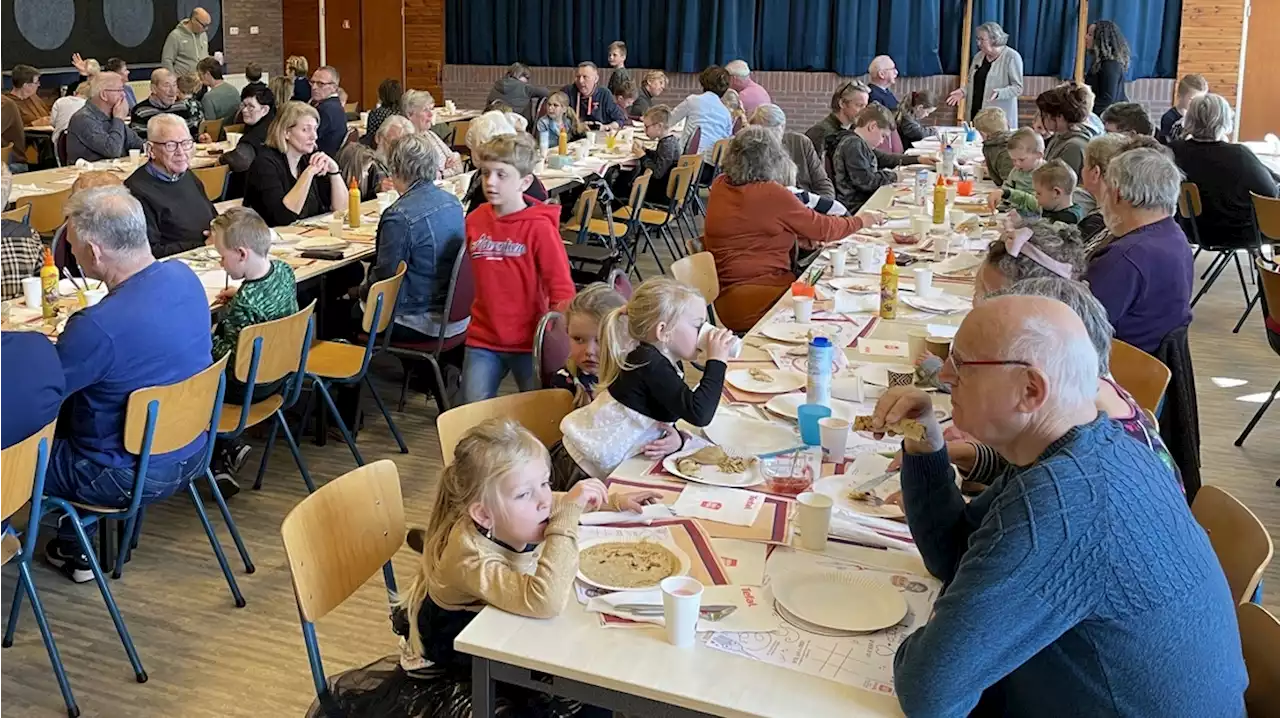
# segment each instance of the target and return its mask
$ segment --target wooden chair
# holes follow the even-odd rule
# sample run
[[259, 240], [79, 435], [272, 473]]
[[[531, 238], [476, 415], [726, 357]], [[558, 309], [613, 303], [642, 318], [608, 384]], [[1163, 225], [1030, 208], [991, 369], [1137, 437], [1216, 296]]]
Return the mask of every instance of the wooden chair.
[[[642, 280], [637, 264], [638, 257], [642, 250], [641, 243], [642, 239], [656, 262], [660, 273], [665, 274], [665, 270], [654, 246], [648, 230], [642, 222], [622, 218], [614, 213], [611, 219], [588, 219], [588, 234], [608, 238], [607, 243], [621, 249], [628, 263], [627, 271], [635, 273], [638, 279]], [[647, 170], [633, 181], [627, 207], [627, 217], [632, 218], [642, 215], [644, 202], [652, 176], [652, 170]], [[611, 210], [606, 204], [605, 209], [607, 218]]]
[[364, 383], [384, 417], [402, 453], [409, 453], [406, 444], [384, 403], [368, 375], [369, 364], [375, 352], [379, 335], [389, 332], [398, 296], [407, 268], [407, 262], [401, 261], [392, 277], [373, 283], [365, 300], [362, 323], [364, 346], [334, 341], [318, 341], [312, 345], [305, 364], [307, 376], [313, 381], [313, 391], [304, 410], [302, 426], [305, 427], [318, 393], [324, 401], [358, 465], [365, 465], [364, 460], [329, 391], [329, 384], [352, 386]]
[[5, 162], [8, 163], [11, 157], [13, 150], [13, 142], [5, 143], [0, 147], [0, 157], [3, 157]]
[[[682, 194], [682, 211], [678, 213], [677, 218], [683, 222], [682, 227], [687, 228], [690, 237], [698, 237], [696, 223], [692, 215], [695, 206], [693, 202], [698, 202], [697, 195], [697, 180], [701, 174], [705, 162], [701, 154], [683, 154], [677, 164], [677, 169], [691, 168], [688, 175], [687, 184]], [[668, 191], [669, 197], [676, 197], [672, 193], [673, 189], [669, 184]]]
[[[621, 253], [615, 242], [605, 241], [604, 246], [592, 243], [591, 222], [599, 201], [599, 188], [591, 187], [581, 193], [569, 220], [561, 227], [561, 234], [566, 244], [565, 248], [576, 282], [582, 284], [604, 280], [617, 264]], [[606, 231], [601, 239], [612, 234]], [[608, 224], [602, 221], [607, 231]]]
[[[688, 190], [693, 180], [694, 170], [689, 166], [673, 168], [668, 175], [666, 191], [668, 203], [665, 209], [645, 206], [638, 212], [638, 218], [643, 228], [657, 233], [664, 240], [673, 261], [684, 255], [680, 250], [680, 242], [676, 240], [672, 226], [679, 228], [683, 237], [684, 230], [677, 221], [677, 217], [684, 211], [685, 202], [688, 197]], [[635, 216], [630, 207], [625, 207], [615, 212], [615, 216], [627, 220], [632, 220]]]
[[466, 138], [472, 120], [465, 120], [452, 123], [449, 139], [451, 149], [464, 155], [469, 155], [470, 149], [466, 142]]
[[1257, 300], [1256, 296], [1250, 296], [1239, 256], [1239, 251], [1246, 251], [1251, 258], [1259, 255], [1259, 249], [1257, 245], [1242, 247], [1235, 244], [1227, 245], [1215, 243], [1215, 233], [1211, 226], [1207, 234], [1201, 233], [1198, 227], [1198, 218], [1201, 213], [1201, 203], [1198, 188], [1194, 183], [1184, 182], [1179, 200], [1179, 213], [1185, 225], [1191, 229], [1192, 241], [1198, 245], [1197, 256], [1200, 250], [1215, 253], [1215, 257], [1201, 278], [1208, 277], [1190, 304], [1193, 308], [1210, 288], [1230, 262], [1235, 261], [1246, 306], [1232, 333], [1238, 332]]
[[1242, 603], [1237, 606], [1238, 625], [1249, 682], [1245, 692], [1245, 707], [1248, 716], [1263, 717], [1280, 716], [1280, 621], [1262, 606], [1252, 603]]
[[31, 211], [31, 204], [26, 204], [9, 211], [3, 212], [0, 216], [4, 219], [24, 224], [28, 223]]
[[542, 316], [536, 329], [533, 347], [533, 362], [539, 382], [539, 388], [549, 388], [552, 377], [564, 366], [569, 354], [570, 340], [567, 331], [567, 318], [559, 312], [551, 311]]
[[[7, 522], [24, 505], [31, 503], [26, 528], [20, 539], [17, 533], [6, 533], [0, 546], [0, 557], [4, 566], [17, 557], [18, 582], [14, 590], [11, 615], [16, 617], [17, 609], [24, 595], [30, 600], [36, 620], [69, 716], [80, 716], [80, 710], [75, 699], [45, 613], [35, 589], [31, 569], [42, 511], [43, 490], [54, 434], [56, 420], [36, 433], [0, 452], [0, 474], [5, 477], [0, 486], [0, 518]], [[11, 646], [16, 621], [11, 620], [4, 638], [4, 647]]]
[[711, 178], [713, 179], [720, 174], [725, 156], [728, 150], [731, 138], [722, 138], [716, 142], [713, 146], [711, 158], [711, 164], [714, 169]]
[[202, 121], [198, 129], [198, 135], [203, 135], [207, 134], [213, 142], [219, 141], [222, 130], [223, 120], [219, 119], [213, 120], [206, 120]]
[[25, 196], [16, 201], [16, 206], [20, 208], [26, 206], [30, 206], [28, 224], [40, 234], [52, 234], [64, 221], [64, 207], [70, 195], [71, 187], [52, 193]]
[[[268, 420], [273, 421], [254, 485], [255, 490], [260, 489], [277, 434], [282, 431], [308, 490], [314, 492], [315, 486], [283, 413], [292, 407], [300, 396], [307, 358], [313, 335], [313, 315], [316, 303], [314, 302], [289, 317], [245, 327], [240, 333], [235, 354], [234, 379], [246, 385], [243, 395], [229, 397], [218, 425], [218, 437], [224, 439], [236, 438], [249, 428]], [[255, 388], [259, 385], [270, 385], [280, 381], [279, 388], [268, 396], [255, 398]]]
[[469, 318], [474, 297], [474, 282], [467, 246], [463, 241], [455, 258], [442, 314], [443, 318], [438, 336], [425, 342], [411, 343], [391, 341], [390, 333], [386, 334], [385, 351], [400, 359], [404, 369], [398, 409], [404, 410], [414, 362], [426, 362], [431, 368], [436, 394], [437, 411], [442, 414], [450, 408], [449, 388], [446, 384], [443, 371], [444, 353], [458, 350], [466, 341], [466, 331], [447, 337], [447, 329], [450, 324], [456, 324]]
[[242, 123], [237, 124], [232, 124], [224, 125], [223, 130], [224, 134], [228, 134], [235, 133], [243, 135], [246, 125]]
[[1212, 485], [1203, 485], [1196, 494], [1191, 506], [1192, 513], [1207, 533], [1228, 581], [1234, 601], [1238, 603], [1249, 601], [1254, 594], [1261, 580], [1263, 572], [1272, 557], [1273, 545], [1266, 528], [1251, 510], [1222, 488]]
[[344, 104], [344, 112], [347, 114], [357, 113], [358, 109], [358, 102], [349, 102]]
[[[1259, 293], [1262, 299], [1264, 318], [1264, 328], [1270, 347], [1276, 354], [1280, 356], [1280, 268], [1267, 264], [1261, 256], [1254, 260], [1258, 272], [1260, 287]], [[1272, 404], [1276, 395], [1280, 390], [1280, 381], [1279, 380], [1235, 442], [1234, 446], [1241, 447], [1248, 436]], [[1276, 485], [1280, 485], [1279, 479]]]
[[333, 480], [297, 504], [283, 519], [281, 533], [290, 571], [315, 690], [322, 704], [328, 699], [329, 689], [314, 624], [345, 602], [381, 569], [390, 601], [397, 591], [391, 558], [405, 542], [406, 532], [402, 493], [396, 465], [389, 460], [381, 460], [358, 468]]
[[1156, 358], [1129, 344], [1117, 339], [1113, 339], [1109, 362], [1113, 379], [1135, 399], [1140, 407], [1159, 415], [1161, 403], [1171, 377], [1171, 370]]
[[572, 215], [562, 228], [577, 235], [577, 243], [586, 244], [590, 235], [589, 224], [594, 214], [598, 199], [599, 189], [591, 188], [583, 191], [575, 205]]
[[225, 193], [230, 167], [224, 164], [219, 164], [211, 167], [192, 169], [193, 173], [200, 181], [204, 189], [206, 197], [212, 202], [216, 202], [222, 199]]
[[703, 251], [680, 259], [672, 265], [672, 274], [675, 279], [698, 290], [706, 302], [709, 312], [714, 320], [714, 303], [719, 294], [719, 285], [714, 256], [709, 252]]
[[502, 417], [514, 419], [530, 431], [549, 447], [562, 438], [560, 423], [565, 416], [573, 410], [573, 395], [561, 389], [544, 389], [497, 397], [453, 408], [437, 417], [437, 426], [444, 466], [452, 465], [456, 444], [470, 429], [488, 419]]

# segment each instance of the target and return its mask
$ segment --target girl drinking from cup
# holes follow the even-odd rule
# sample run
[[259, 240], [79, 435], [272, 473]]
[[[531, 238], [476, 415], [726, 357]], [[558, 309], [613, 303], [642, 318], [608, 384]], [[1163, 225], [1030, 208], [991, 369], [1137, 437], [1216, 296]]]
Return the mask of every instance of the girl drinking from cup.
[[558, 146], [560, 132], [564, 131], [568, 136], [569, 141], [575, 140], [585, 135], [586, 127], [579, 119], [576, 112], [571, 108], [566, 94], [562, 92], [555, 92], [548, 97], [545, 107], [546, 114], [537, 120], [536, 131], [542, 145], [546, 147], [554, 147]]

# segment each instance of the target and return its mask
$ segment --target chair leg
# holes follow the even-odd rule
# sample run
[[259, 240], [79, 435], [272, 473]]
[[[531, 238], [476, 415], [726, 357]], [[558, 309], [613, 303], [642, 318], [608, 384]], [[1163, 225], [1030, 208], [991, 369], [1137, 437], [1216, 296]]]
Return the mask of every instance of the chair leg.
[[242, 538], [226, 504], [223, 496], [210, 469], [206, 469], [205, 478], [209, 485], [210, 492], [218, 506], [224, 521], [227, 525], [245, 567], [246, 573], [251, 574], [255, 573], [256, 569], [243, 542]]
[[433, 377], [437, 390], [435, 400], [437, 405], [438, 413], [441, 414], [451, 408], [451, 403], [448, 396], [448, 388], [446, 385], [440, 365], [434, 356], [427, 355], [427, 360], [431, 367], [433, 372]]
[[363, 381], [374, 399], [376, 404], [386, 420], [389, 428], [399, 447], [401, 453], [405, 454], [409, 453], [408, 449], [400, 432], [394, 422], [389, 412], [376, 389], [373, 385], [366, 371]]
[[400, 360], [403, 372], [403, 376], [401, 384], [397, 411], [401, 413], [405, 411], [408, 390], [412, 373], [411, 367], [408, 361], [401, 357]]
[[59, 653], [31, 577], [29, 564], [24, 561], [19, 564], [19, 588], [15, 596], [15, 605], [17, 601], [16, 596], [25, 591], [31, 600], [33, 611], [67, 710], [68, 717], [75, 718], [81, 714], [73, 694]]
[[[299, 469], [303, 479], [308, 489], [309, 493], [314, 493], [316, 488], [301, 454], [295, 439], [287, 424], [282, 412], [278, 409], [275, 414], [277, 427], [283, 431], [288, 446]], [[275, 431], [273, 428], [272, 439], [275, 435]]]
[[279, 423], [273, 422], [272, 428], [268, 436], [268, 440], [264, 447], [259, 469], [253, 487], [254, 490], [260, 490], [263, 482], [267, 465], [274, 446], [279, 427]]
[[0, 641], [0, 646], [7, 648], [12, 646], [24, 593], [23, 585], [19, 584], [15, 586], [14, 594], [2, 641]]
[[637, 240], [637, 254], [640, 250], [639, 245], [640, 238], [642, 237], [645, 245], [657, 263], [660, 274], [665, 274], [665, 269], [662, 264], [660, 257], [652, 241], [652, 237], [646, 228], [642, 224]]
[[213, 550], [216, 558], [227, 582], [236, 606], [242, 609], [246, 604], [245, 599], [241, 593], [235, 578], [230, 569], [226, 556], [209, 520], [195, 484], [192, 482], [187, 485], [188, 494], [194, 505], [199, 518]]
[[1199, 292], [1192, 301], [1190, 306], [1194, 307], [1199, 300], [1211, 287], [1221, 273], [1226, 267], [1230, 260], [1225, 255], [1221, 255], [1223, 258], [1221, 262], [1215, 261], [1217, 265], [1213, 273], [1204, 284]]
[[1200, 279], [1203, 280], [1218, 267], [1218, 263], [1225, 261], [1225, 256], [1223, 252], [1218, 252], [1210, 264], [1202, 274]]
[[1280, 392], [1280, 381], [1278, 381], [1261, 406], [1244, 429], [1238, 438], [1235, 440], [1234, 445], [1238, 447], [1242, 446], [1248, 436], [1259, 421], [1269, 408], [1272, 403], [1277, 392]]
[[[92, 546], [77, 515], [69, 514], [64, 520], [70, 520], [81, 550], [87, 558], [91, 571], [132, 666], [138, 683], [146, 683], [148, 676], [139, 658], [131, 637], [112, 595], [97, 556], [94, 554]], [[105, 526], [99, 525], [100, 533], [106, 530]]]
[[127, 519], [120, 535], [120, 540], [116, 552], [115, 564], [112, 576], [113, 580], [121, 578], [124, 564], [129, 552], [129, 545], [132, 540], [138, 520], [138, 515], [135, 514]]
[[328, 391], [326, 383], [317, 377], [313, 377], [313, 385], [320, 393], [351, 452], [358, 466], [363, 466], [365, 463], [348, 428], [340, 415], [334, 402]]

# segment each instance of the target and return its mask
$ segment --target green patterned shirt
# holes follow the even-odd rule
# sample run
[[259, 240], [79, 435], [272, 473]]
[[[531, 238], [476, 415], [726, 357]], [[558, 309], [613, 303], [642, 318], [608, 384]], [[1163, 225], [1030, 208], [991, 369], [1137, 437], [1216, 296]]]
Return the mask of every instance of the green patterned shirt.
[[295, 277], [292, 268], [285, 262], [279, 259], [271, 259], [271, 271], [260, 279], [244, 281], [235, 295], [228, 304], [223, 318], [214, 331], [213, 340], [213, 356], [215, 360], [235, 351], [241, 330], [249, 326], [279, 319], [296, 313], [298, 309]]

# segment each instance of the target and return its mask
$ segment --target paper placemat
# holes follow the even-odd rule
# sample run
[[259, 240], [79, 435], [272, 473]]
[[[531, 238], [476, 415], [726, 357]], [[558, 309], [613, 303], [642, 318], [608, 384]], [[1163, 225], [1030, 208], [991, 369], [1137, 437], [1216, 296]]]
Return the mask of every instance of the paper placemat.
[[678, 516], [750, 527], [757, 521], [764, 502], [764, 496], [757, 492], [735, 488], [689, 483], [684, 488], [675, 503], [671, 505]]
[[[789, 540], [790, 526], [790, 502], [758, 491], [766, 496], [758, 516], [751, 526], [739, 526], [708, 520], [681, 519], [681, 521], [696, 522], [710, 538], [726, 538], [765, 543], [784, 544]], [[611, 495], [642, 490], [651, 490], [659, 493], [661, 502], [667, 505], [674, 505], [685, 487], [612, 478], [605, 481]], [[659, 460], [648, 472], [656, 478], [669, 477]], [[653, 526], [666, 525], [668, 521], [655, 521]]]

